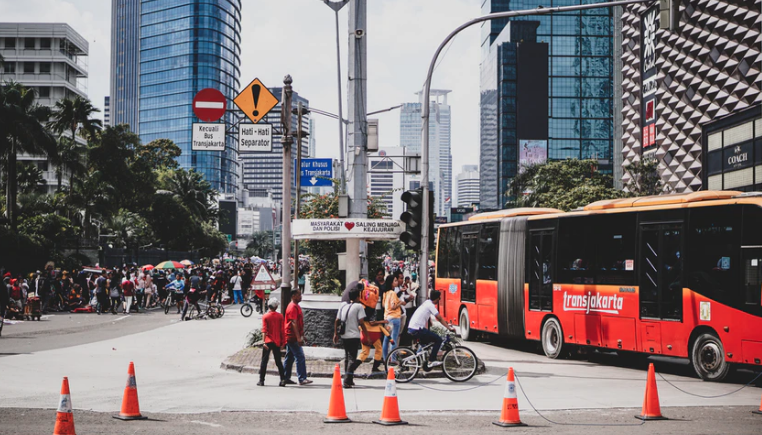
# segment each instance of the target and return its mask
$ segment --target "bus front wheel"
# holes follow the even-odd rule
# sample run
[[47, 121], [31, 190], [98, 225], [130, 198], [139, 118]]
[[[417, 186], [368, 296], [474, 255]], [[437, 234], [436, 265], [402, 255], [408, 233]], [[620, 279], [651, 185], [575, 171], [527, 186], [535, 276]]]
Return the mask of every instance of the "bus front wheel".
[[468, 311], [465, 307], [461, 311], [459, 319], [460, 334], [462, 339], [465, 341], [469, 341], [471, 339], [469, 318]]
[[554, 359], [560, 358], [561, 357], [564, 344], [563, 334], [561, 326], [559, 322], [556, 318], [549, 318], [542, 327], [541, 340], [543, 351], [547, 357]]
[[692, 348], [691, 359], [694, 369], [701, 378], [706, 381], [721, 381], [727, 376], [731, 368], [730, 364], [725, 360], [724, 349], [721, 341], [716, 335], [709, 333], [705, 333], [698, 336], [695, 340]]

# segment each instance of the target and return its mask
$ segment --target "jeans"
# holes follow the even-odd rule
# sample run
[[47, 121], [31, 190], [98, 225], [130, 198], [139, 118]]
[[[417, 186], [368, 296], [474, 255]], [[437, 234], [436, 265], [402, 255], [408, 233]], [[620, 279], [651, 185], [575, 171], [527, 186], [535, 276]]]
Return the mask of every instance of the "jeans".
[[287, 379], [283, 377], [285, 373], [281, 358], [281, 352], [280, 348], [276, 344], [271, 342], [272, 343], [265, 343], [263, 347], [262, 356], [260, 367], [260, 381], [264, 382], [265, 377], [269, 360], [269, 356], [272, 351], [274, 360], [280, 376], [281, 380]]
[[429, 361], [436, 361], [438, 352], [442, 344], [443, 340], [440, 336], [433, 332], [427, 329], [421, 329], [419, 330], [409, 330], [410, 334], [414, 339], [418, 339], [423, 345], [430, 343], [434, 343], [429, 356]]
[[234, 290], [234, 302], [237, 303], [238, 303], [239, 299], [242, 305], [244, 302], [242, 294], [242, 290]]
[[345, 351], [345, 373], [354, 373], [354, 368], [353, 364], [357, 357], [358, 351], [362, 341], [358, 338], [351, 338], [349, 339], [342, 339], [342, 343]]
[[[383, 342], [383, 360], [386, 361], [389, 353], [393, 350], [398, 347], [399, 343], [399, 338], [401, 326], [401, 318], [389, 318], [388, 321], [391, 326], [392, 324], [392, 331], [390, 336], [385, 336]], [[391, 341], [394, 341], [394, 344], [391, 344]]]
[[121, 296], [117, 297], [111, 297], [111, 312], [114, 314], [118, 313], [117, 312], [118, 306], [121, 302]]
[[284, 377], [286, 380], [290, 380], [294, 361], [296, 359], [296, 371], [299, 382], [302, 382], [307, 379], [305, 357], [301, 345], [297, 342], [289, 343], [287, 345], [287, 349], [285, 358]]

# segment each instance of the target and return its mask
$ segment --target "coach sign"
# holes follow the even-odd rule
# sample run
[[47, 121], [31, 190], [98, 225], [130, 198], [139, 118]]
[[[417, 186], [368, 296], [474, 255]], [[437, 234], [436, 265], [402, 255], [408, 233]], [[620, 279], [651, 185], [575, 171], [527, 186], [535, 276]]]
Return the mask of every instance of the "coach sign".
[[301, 219], [292, 221], [292, 230], [293, 238], [299, 240], [307, 239], [312, 240], [333, 240], [356, 239], [397, 240], [404, 228], [401, 221], [385, 219]]

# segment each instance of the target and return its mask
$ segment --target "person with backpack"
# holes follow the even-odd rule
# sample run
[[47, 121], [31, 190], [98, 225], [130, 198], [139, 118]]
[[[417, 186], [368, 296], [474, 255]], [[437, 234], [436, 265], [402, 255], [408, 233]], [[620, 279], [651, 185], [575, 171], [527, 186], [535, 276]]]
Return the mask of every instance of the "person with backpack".
[[343, 383], [344, 388], [352, 388], [354, 385], [353, 379], [356, 368], [360, 365], [357, 360], [357, 356], [361, 343], [361, 338], [360, 329], [365, 316], [364, 306], [359, 301], [361, 284], [358, 286], [357, 282], [353, 282], [354, 288], [349, 289], [348, 294], [349, 302], [343, 302], [338, 311], [334, 326], [334, 333], [333, 340], [334, 344], [338, 344], [340, 336], [345, 353], [345, 377]]

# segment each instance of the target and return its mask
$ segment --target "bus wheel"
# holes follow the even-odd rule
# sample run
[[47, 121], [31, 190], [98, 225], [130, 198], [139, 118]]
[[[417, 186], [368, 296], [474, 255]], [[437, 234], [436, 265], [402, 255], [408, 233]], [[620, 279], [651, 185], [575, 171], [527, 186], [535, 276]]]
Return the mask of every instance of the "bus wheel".
[[691, 360], [695, 371], [704, 381], [721, 381], [727, 376], [731, 368], [729, 363], [725, 361], [724, 354], [724, 348], [720, 339], [712, 333], [706, 333], [698, 336], [694, 342], [691, 354]]
[[549, 318], [542, 327], [541, 340], [543, 351], [548, 358], [556, 359], [562, 356], [562, 352], [564, 345], [562, 329], [559, 321], [555, 318]]
[[461, 337], [464, 341], [468, 341], [471, 339], [470, 328], [470, 324], [469, 319], [468, 310], [464, 308], [461, 311], [459, 321], [460, 333]]

